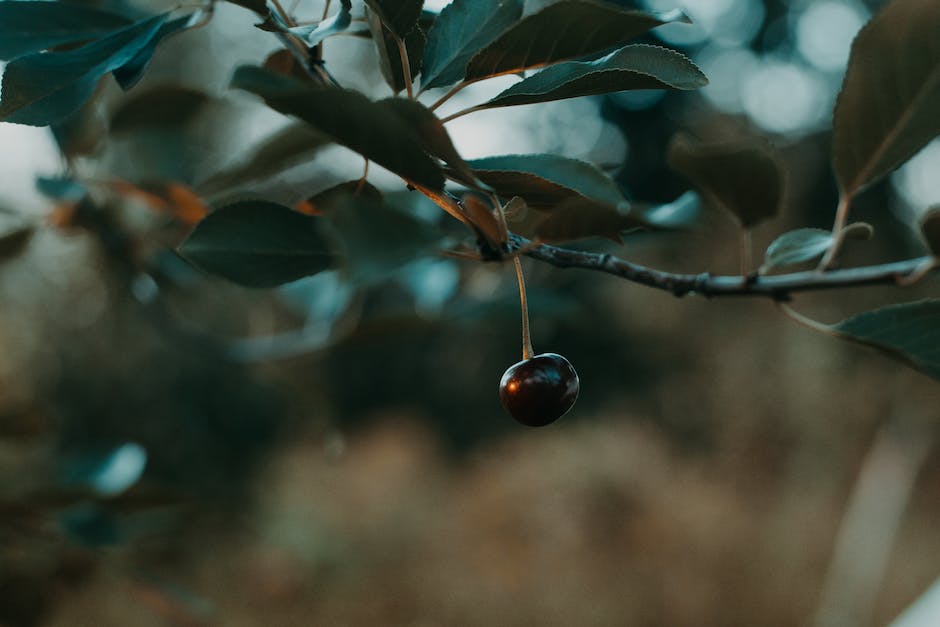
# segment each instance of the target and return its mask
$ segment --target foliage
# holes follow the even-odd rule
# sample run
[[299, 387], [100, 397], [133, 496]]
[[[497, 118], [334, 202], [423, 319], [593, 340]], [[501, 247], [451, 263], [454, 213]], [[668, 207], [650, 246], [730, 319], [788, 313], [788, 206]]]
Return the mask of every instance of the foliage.
[[[198, 224], [178, 249], [181, 255], [204, 271], [253, 288], [275, 286], [340, 266], [353, 283], [370, 283], [422, 254], [454, 246], [438, 219], [386, 198], [367, 183], [369, 162], [383, 167], [465, 226], [465, 247], [452, 252], [495, 261], [525, 254], [559, 265], [603, 270], [677, 293], [748, 293], [786, 299], [795, 291], [876, 282], [912, 283], [933, 269], [937, 242], [935, 213], [921, 225], [932, 255], [891, 266], [838, 270], [835, 266], [844, 239], [872, 236], [868, 225], [846, 225], [853, 198], [904, 162], [940, 133], [936, 111], [940, 104], [940, 6], [934, 0], [892, 0], [857, 37], [833, 118], [832, 161], [842, 197], [832, 231], [804, 228], [782, 234], [768, 249], [761, 269], [751, 272], [747, 251], [740, 291], [727, 288], [733, 278], [700, 281], [606, 257], [601, 259], [539, 245], [601, 236], [618, 242], [634, 229], [686, 228], [692, 219], [656, 221], [656, 211], [632, 199], [609, 174], [594, 165], [559, 155], [505, 155], [465, 161], [448, 135], [447, 122], [475, 111], [634, 90], [690, 91], [708, 83], [705, 74], [676, 50], [630, 41], [663, 24], [688, 21], [683, 12], [649, 13], [604, 0], [558, 0], [528, 13], [518, 0], [456, 0], [438, 15], [424, 10], [422, 0], [366, 0], [361, 17], [347, 0], [313, 23], [299, 24], [276, 3], [237, 1], [262, 20], [258, 27], [274, 34], [285, 48], [266, 62], [237, 68], [230, 87], [252, 94], [295, 121], [259, 143], [253, 154], [201, 182], [200, 194], [224, 196], [251, 181], [261, 181], [335, 143], [364, 157], [365, 174], [293, 209], [267, 200], [245, 200], [220, 206]], [[169, 37], [212, 20], [215, 2], [152, 16], [101, 10], [66, 2], [0, 1], [0, 57], [10, 61], [4, 73], [0, 121], [63, 128], [77, 118], [106, 75], [112, 74], [121, 88], [128, 91], [142, 78], [156, 49]], [[670, 143], [667, 162], [698, 189], [707, 203], [731, 213], [741, 227], [745, 251], [753, 228], [782, 212], [787, 178], [771, 145], [764, 140], [704, 141], [683, 133]], [[936, 376], [940, 363], [935, 353], [916, 350], [910, 339], [932, 328], [932, 318], [918, 318], [918, 325], [899, 324], [901, 312], [918, 312], [933, 305], [920, 303], [872, 312], [832, 327], [842, 336], [884, 348]], [[322, 47], [351, 29], [355, 19], [369, 24], [356, 35], [373, 38], [380, 66], [395, 96], [378, 101], [345, 87], [323, 62]], [[113, 132], [132, 134], [142, 127], [169, 128], [197, 115], [213, 99], [190, 87], [169, 85], [128, 102], [113, 120]], [[436, 110], [470, 84], [513, 73], [523, 78], [488, 100], [441, 118]], [[821, 259], [816, 275], [769, 276], [772, 269]], [[142, 180], [121, 188], [166, 209], [169, 195], [148, 193]], [[428, 89], [451, 88], [434, 103], [418, 102]], [[537, 241], [521, 249], [510, 228]], [[21, 235], [4, 236], [7, 250], [16, 250]], [[877, 334], [879, 324], [891, 329], [889, 340]]]

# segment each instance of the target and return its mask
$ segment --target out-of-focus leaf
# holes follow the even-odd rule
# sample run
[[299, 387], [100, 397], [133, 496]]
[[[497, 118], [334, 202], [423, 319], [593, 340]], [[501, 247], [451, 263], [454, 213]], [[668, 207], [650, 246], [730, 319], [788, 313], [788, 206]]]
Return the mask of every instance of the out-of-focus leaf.
[[940, 256], [940, 205], [929, 209], [922, 217], [920, 221], [920, 227], [921, 233], [929, 249], [934, 256]]
[[40, 126], [61, 120], [76, 110], [91, 96], [100, 77], [131, 61], [139, 51], [145, 47], [166, 20], [165, 14], [146, 19], [116, 31], [94, 42], [73, 50], [58, 52], [37, 53], [17, 58], [8, 64], [3, 75], [0, 97], [0, 121]]
[[908, 303], [893, 305], [854, 316], [833, 326], [833, 330], [843, 337], [857, 342], [875, 347], [936, 379], [940, 379], [940, 299], [931, 299]]
[[428, 34], [428, 40], [424, 52], [422, 88], [444, 87], [456, 83], [464, 77], [469, 60], [476, 53], [491, 42], [522, 16], [523, 0], [456, 0], [443, 9]]
[[517, 22], [472, 57], [467, 66], [465, 77], [471, 79], [518, 72], [527, 69], [595, 54], [620, 46], [655, 27], [670, 22], [687, 21], [686, 16], [679, 10], [661, 14], [654, 14], [628, 10], [590, 0], [561, 0]]
[[330, 211], [329, 218], [342, 242], [344, 266], [349, 277], [354, 282], [367, 283], [387, 277], [408, 262], [439, 249], [442, 235], [428, 224], [407, 213], [363, 196], [348, 195], [334, 203]]
[[91, 40], [125, 26], [131, 21], [121, 15], [89, 7], [61, 2], [27, 1], [0, 1], [0, 60], [6, 61], [23, 55], [42, 51], [58, 45]]
[[653, 228], [669, 230], [687, 229], [696, 227], [701, 221], [703, 212], [699, 195], [693, 191], [688, 191], [672, 202], [654, 206], [643, 209], [643, 221]]
[[294, 27], [287, 29], [292, 33], [305, 39], [308, 46], [315, 46], [328, 37], [335, 34], [345, 31], [351, 23], [351, 0], [341, 0], [340, 10], [332, 16], [314, 25], [307, 25]]
[[940, 29], [940, 3], [935, 0], [893, 0], [863, 28], [853, 44], [847, 71], [834, 113], [833, 128], [833, 163], [842, 193], [850, 196], [875, 182], [907, 160], [940, 133]]
[[37, 191], [50, 198], [62, 201], [74, 202], [83, 199], [87, 193], [87, 188], [82, 184], [70, 178], [62, 177], [49, 177], [41, 176], [36, 178], [36, 187]]
[[205, 218], [208, 213], [208, 209], [199, 196], [191, 188], [176, 182], [166, 182], [140, 183], [136, 185], [121, 181], [115, 181], [110, 184], [111, 189], [125, 197], [137, 199], [147, 205], [150, 209], [170, 216], [184, 224], [194, 225]]
[[78, 457], [72, 456], [63, 460], [61, 471], [64, 482], [68, 485], [87, 487], [99, 495], [109, 497], [119, 495], [138, 482], [144, 472], [147, 461], [147, 452], [141, 445], [132, 442], [128, 442], [105, 452], [105, 454], [86, 454]]
[[626, 231], [648, 227], [647, 223], [642, 218], [625, 209], [592, 201], [586, 198], [572, 197], [563, 201], [537, 223], [534, 228], [534, 235], [544, 242], [557, 242], [570, 241], [594, 237], [603, 237], [618, 243], [623, 243], [622, 235]]
[[302, 82], [311, 82], [311, 77], [298, 61], [294, 55], [290, 50], [282, 48], [271, 53], [265, 60], [262, 66], [267, 71]]
[[323, 234], [320, 218], [309, 217], [277, 204], [261, 201], [246, 201], [232, 204], [217, 210], [200, 223], [180, 247], [180, 253], [198, 267], [208, 272], [248, 287], [271, 287], [314, 274], [333, 266], [335, 258]]
[[750, 141], [739, 141], [709, 144], [696, 143], [690, 137], [680, 134], [675, 137], [669, 146], [667, 158], [670, 166], [691, 181], [700, 191], [709, 204], [723, 208], [735, 216], [744, 228], [750, 228], [777, 213], [783, 201], [785, 185], [785, 175], [780, 161], [767, 144]]
[[760, 271], [764, 272], [774, 268], [807, 262], [822, 256], [833, 243], [832, 231], [813, 228], [802, 228], [782, 234], [772, 242], [765, 252], [765, 261]]
[[164, 85], [147, 90], [129, 99], [116, 110], [112, 118], [110, 127], [112, 132], [117, 134], [131, 132], [144, 127], [178, 127], [187, 123], [200, 113], [211, 100], [204, 92], [180, 85]]
[[700, 88], [707, 84], [707, 79], [698, 67], [682, 54], [662, 47], [647, 45], [629, 45], [595, 61], [561, 63], [547, 68], [513, 85], [479, 107], [483, 109], [504, 106], [520, 105], [628, 90], [649, 89], [687, 90]]
[[478, 178], [491, 187], [500, 195], [505, 197], [520, 196], [532, 208], [543, 210], [553, 209], [562, 201], [575, 196], [582, 196], [615, 207], [627, 207], [627, 202], [616, 183], [600, 170], [587, 162], [551, 154], [531, 154], [498, 156], [468, 161]]
[[25, 249], [35, 232], [34, 226], [22, 224], [8, 230], [0, 231], [0, 262], [16, 257]]
[[138, 83], [143, 76], [150, 62], [157, 47], [165, 38], [180, 32], [192, 25], [196, 13], [172, 20], [163, 24], [153, 37], [128, 62], [113, 70], [112, 74], [122, 89], [126, 91]]
[[427, 153], [440, 159], [450, 167], [465, 184], [472, 186], [477, 184], [476, 178], [470, 167], [457, 151], [445, 127], [437, 116], [423, 105], [415, 101], [402, 98], [388, 98], [377, 103], [387, 108], [413, 129]]
[[89, 547], [101, 547], [115, 544], [123, 540], [123, 535], [113, 516], [109, 514], [96, 505], [89, 503], [82, 503], [63, 510], [59, 515], [59, 522], [68, 535], [78, 542]]
[[301, 202], [297, 210], [309, 215], [321, 215], [328, 214], [335, 205], [350, 196], [360, 196], [371, 202], [381, 203], [383, 198], [382, 193], [373, 185], [365, 181], [357, 179], [340, 183], [315, 194], [306, 200]]
[[366, 5], [377, 14], [387, 28], [400, 38], [404, 39], [417, 23], [422, 13], [424, 0], [365, 0]]
[[63, 119], [50, 125], [50, 129], [60, 151], [65, 156], [69, 158], [95, 154], [104, 143], [108, 135], [108, 117], [102, 104], [91, 99], [74, 112]]
[[248, 90], [264, 98], [268, 105], [282, 113], [296, 116], [335, 141], [359, 153], [405, 179], [434, 190], [442, 190], [444, 182], [442, 170], [424, 151], [421, 140], [410, 126], [386, 106], [371, 101], [360, 93], [344, 89], [307, 87], [257, 68], [244, 66], [236, 70], [232, 86]]
[[[384, 28], [381, 21], [377, 15], [370, 11], [367, 15], [367, 19], [378, 54], [379, 58], [380, 69], [387, 83], [396, 94], [406, 88], [400, 52], [394, 36], [388, 29]], [[409, 67], [412, 80], [420, 73], [424, 47], [426, 43], [426, 35], [420, 27], [416, 26], [404, 39], [405, 46], [409, 60]]]
[[311, 159], [315, 153], [331, 142], [327, 137], [311, 128], [306, 123], [295, 122], [272, 134], [259, 145], [246, 160], [228, 169], [215, 174], [197, 186], [202, 193], [212, 193], [232, 187], [236, 187], [274, 175]]

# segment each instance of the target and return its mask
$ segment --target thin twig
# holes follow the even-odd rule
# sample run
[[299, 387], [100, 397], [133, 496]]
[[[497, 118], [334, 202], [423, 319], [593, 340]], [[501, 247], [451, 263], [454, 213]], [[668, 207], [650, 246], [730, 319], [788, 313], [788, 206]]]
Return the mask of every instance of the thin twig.
[[759, 296], [785, 301], [790, 294], [796, 292], [881, 284], [898, 285], [929, 262], [930, 257], [922, 257], [884, 264], [823, 272], [816, 270], [769, 276], [715, 276], [707, 272], [698, 274], [680, 274], [647, 267], [607, 254], [578, 251], [545, 244], [534, 245], [530, 240], [512, 233], [509, 238], [509, 252], [513, 254], [523, 249], [525, 255], [560, 268], [579, 268], [607, 273], [630, 281], [670, 292], [677, 296], [699, 294], [707, 297], [730, 296]]
[[786, 316], [797, 323], [811, 330], [826, 334], [833, 334], [834, 330], [831, 326], [808, 317], [802, 314], [794, 309], [785, 302], [775, 301], [777, 308]]
[[850, 207], [852, 202], [852, 198], [851, 194], [843, 193], [838, 204], [832, 230], [833, 238], [832, 243], [820, 262], [819, 269], [823, 270], [827, 270], [833, 266], [844, 239], [843, 230], [846, 224]]
[[405, 82], [406, 92], [409, 99], [413, 100], [415, 99], [409, 58], [406, 45], [403, 39], [393, 32], [392, 34], [397, 46], [400, 58], [404, 82]]
[[487, 108], [485, 105], [477, 105], [459, 111], [443, 118], [440, 119], [441, 123], [446, 123], [463, 116], [474, 112], [480, 110]]

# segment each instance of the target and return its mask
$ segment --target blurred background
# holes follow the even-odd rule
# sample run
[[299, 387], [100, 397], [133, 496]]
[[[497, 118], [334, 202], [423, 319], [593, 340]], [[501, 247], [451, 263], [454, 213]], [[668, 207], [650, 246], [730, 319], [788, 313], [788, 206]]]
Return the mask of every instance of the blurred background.
[[[279, 46], [247, 10], [221, 2], [211, 23], [161, 46], [144, 81], [126, 95], [108, 77], [91, 103], [56, 131], [0, 123], [0, 477], [0, 626], [589, 625], [695, 626], [886, 625], [940, 575], [940, 468], [937, 383], [872, 351], [823, 337], [790, 322], [766, 302], [674, 297], [603, 275], [526, 262], [535, 350], [563, 353], [581, 374], [581, 396], [573, 411], [552, 427], [535, 430], [516, 425], [498, 404], [497, 385], [503, 370], [520, 358], [520, 315], [512, 267], [431, 257], [355, 286], [333, 271], [271, 291], [248, 290], [200, 275], [171, 251], [190, 226], [138, 193], [89, 216], [69, 203], [69, 187], [34, 182], [73, 171], [88, 180], [125, 181], [165, 199], [176, 192], [212, 205], [241, 196], [292, 204], [361, 173], [361, 159], [342, 148], [325, 147], [274, 176], [253, 179], [238, 168], [288, 121], [253, 98], [226, 88], [234, 66], [261, 62]], [[680, 129], [708, 139], [764, 135], [781, 151], [790, 173], [786, 211], [754, 232], [754, 255], [783, 231], [801, 226], [830, 227], [837, 194], [829, 166], [829, 122], [852, 38], [882, 2], [855, 0], [641, 0], [640, 9], [684, 9], [695, 22], [659, 27], [646, 40], [683, 50], [712, 80], [699, 94], [638, 92], [479, 112], [447, 125], [464, 157], [547, 151], [592, 161], [610, 171], [636, 203], [670, 203], [689, 189], [664, 163], [667, 141]], [[940, 198], [940, 144], [936, 140], [892, 177], [857, 199], [854, 217], [874, 224], [877, 237], [848, 247], [845, 264], [874, 263], [925, 254], [911, 223]], [[593, 241], [578, 244], [677, 272], [737, 273], [737, 236], [730, 218], [716, 214], [691, 234], [632, 234], [622, 247]], [[933, 278], [910, 290], [874, 288], [799, 296], [796, 308], [827, 323], [887, 303], [931, 296], [938, 286]], [[326, 64], [344, 84], [378, 98], [388, 95], [369, 38], [338, 35], [325, 43]], [[369, 180], [415, 212], [437, 215], [377, 167]], [[446, 115], [506, 88], [508, 77], [467, 88], [441, 111]], [[296, 15], [316, 19], [323, 3], [300, 0]]]

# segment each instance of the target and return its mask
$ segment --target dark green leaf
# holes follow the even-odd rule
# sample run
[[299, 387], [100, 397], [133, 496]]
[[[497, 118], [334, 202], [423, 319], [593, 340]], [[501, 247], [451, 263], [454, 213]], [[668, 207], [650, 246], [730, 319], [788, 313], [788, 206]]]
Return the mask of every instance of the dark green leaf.
[[920, 229], [923, 237], [929, 249], [934, 256], [940, 256], [940, 205], [929, 209], [922, 217], [920, 221]]
[[544, 210], [553, 209], [561, 202], [577, 195], [617, 208], [624, 208], [629, 205], [615, 182], [593, 165], [579, 160], [548, 154], [533, 154], [529, 155], [508, 155], [472, 160], [468, 163], [480, 180], [493, 188], [502, 197], [520, 196], [533, 208]]
[[390, 31], [402, 39], [413, 29], [422, 13], [423, 0], [365, 0], [366, 5], [375, 12]]
[[141, 21], [77, 49], [66, 51], [31, 54], [14, 60], [5, 68], [0, 95], [0, 121], [41, 126], [63, 119], [76, 110], [91, 96], [100, 77], [132, 60], [139, 51], [145, 47], [167, 18], [162, 15]]
[[194, 17], [190, 15], [164, 23], [157, 32], [139, 52], [129, 61], [112, 72], [115, 79], [123, 90], [127, 91], [137, 84], [143, 76], [152, 58], [157, 46], [167, 37], [183, 31], [191, 25]]
[[562, 0], [522, 19], [473, 56], [467, 66], [466, 79], [475, 79], [496, 75], [520, 72], [526, 69], [600, 53], [623, 45], [635, 37], [663, 24], [687, 19], [679, 10], [663, 14], [654, 14], [627, 10], [589, 0]]
[[356, 180], [343, 182], [321, 191], [310, 197], [307, 201], [317, 213], [329, 213], [335, 206], [351, 196], [360, 196], [371, 203], [381, 203], [383, 199], [382, 193], [374, 186], [366, 181]]
[[426, 152], [444, 161], [458, 176], [466, 185], [473, 186], [477, 184], [476, 177], [469, 166], [458, 153], [445, 127], [437, 116], [423, 105], [415, 101], [402, 98], [388, 98], [377, 103], [387, 108], [408, 125], [416, 134]]
[[561, 202], [548, 214], [535, 225], [534, 234], [541, 240], [547, 242], [562, 242], [594, 237], [603, 237], [622, 244], [622, 234], [626, 231], [647, 227], [647, 223], [640, 217], [629, 212], [628, 210], [578, 197], [572, 197]]
[[142, 127], [178, 127], [187, 123], [200, 113], [211, 100], [205, 93], [188, 87], [176, 85], [165, 85], [153, 88], [130, 99], [117, 109], [111, 120], [111, 132], [118, 133], [130, 132]]
[[250, 91], [264, 98], [268, 105], [282, 113], [296, 116], [335, 141], [359, 153], [380, 165], [414, 183], [435, 190], [443, 189], [444, 179], [441, 169], [424, 151], [421, 140], [410, 126], [382, 103], [374, 103], [360, 93], [343, 89], [306, 87], [258, 68], [242, 67], [236, 71], [232, 86]]
[[318, 273], [334, 265], [334, 256], [323, 235], [320, 218], [309, 217], [277, 204], [261, 201], [247, 201], [232, 204], [217, 210], [202, 221], [180, 247], [180, 253], [195, 265], [205, 271], [249, 287], [271, 287]]
[[36, 1], [0, 1], [0, 60], [9, 60], [26, 54], [35, 53], [59, 45], [91, 40], [127, 25], [131, 21], [120, 15], [94, 8], [60, 2]]
[[246, 160], [226, 170], [216, 173], [199, 185], [199, 190], [204, 193], [211, 193], [231, 187], [242, 185], [272, 176], [306, 161], [312, 158], [315, 153], [331, 141], [305, 123], [292, 123], [268, 137], [256, 148]]
[[813, 260], [823, 255], [833, 243], [832, 231], [812, 228], [804, 228], [785, 233], [774, 240], [766, 250], [764, 263], [761, 269], [762, 272], [778, 267], [797, 264]]
[[648, 45], [629, 45], [598, 60], [587, 62], [566, 62], [549, 67], [515, 84], [479, 107], [480, 109], [543, 102], [583, 96], [639, 89], [664, 89], [687, 90], [703, 87], [708, 81], [698, 67], [682, 54], [669, 49]]
[[[380, 69], [386, 81], [395, 93], [400, 92], [406, 88], [400, 52], [395, 38], [391, 32], [383, 26], [381, 21], [375, 13], [369, 12], [367, 17], [379, 58]], [[412, 80], [421, 72], [421, 61], [426, 40], [426, 36], [420, 27], [415, 27], [404, 39], [405, 45], [409, 60], [409, 67]]]
[[936, 379], [940, 379], [940, 300], [935, 299], [895, 305], [857, 315], [833, 326], [833, 330], [843, 337], [857, 342], [875, 347]]
[[767, 144], [750, 141], [738, 141], [709, 144], [696, 143], [686, 135], [678, 135], [673, 139], [668, 150], [668, 160], [670, 167], [682, 174], [696, 186], [710, 204], [723, 208], [735, 216], [744, 228], [749, 228], [777, 213], [783, 201], [785, 185], [785, 176], [779, 160]]
[[850, 196], [878, 180], [907, 160], [940, 133], [940, 3], [935, 0], [893, 0], [863, 28], [853, 44], [847, 71], [834, 113], [833, 130], [833, 164], [842, 192]]
[[335, 201], [329, 213], [330, 219], [343, 243], [345, 266], [350, 279], [357, 282], [369, 282], [386, 277], [405, 264], [440, 247], [441, 235], [428, 224], [411, 215], [362, 195], [356, 196], [349, 195]]
[[463, 79], [470, 58], [520, 18], [524, 4], [522, 0], [456, 0], [443, 9], [429, 32], [424, 54], [422, 89], [448, 86]]

